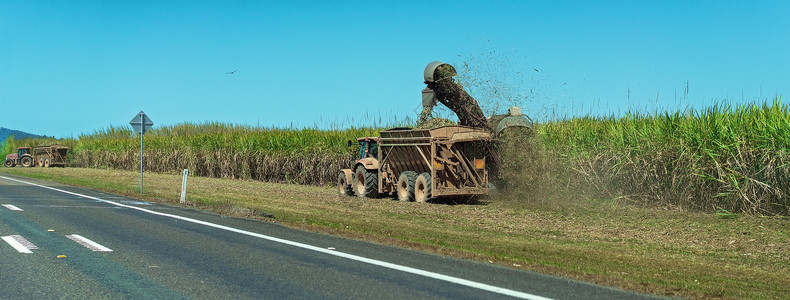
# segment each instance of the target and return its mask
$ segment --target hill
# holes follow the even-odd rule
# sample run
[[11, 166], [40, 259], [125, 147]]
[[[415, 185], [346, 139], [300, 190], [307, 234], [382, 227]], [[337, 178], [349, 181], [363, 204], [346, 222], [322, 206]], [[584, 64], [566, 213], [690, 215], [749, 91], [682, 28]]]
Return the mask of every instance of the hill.
[[32, 134], [16, 130], [0, 127], [0, 147], [2, 147], [8, 137], [13, 135], [15, 139], [32, 138], [41, 138], [46, 137], [40, 135]]
[[33, 134], [28, 133], [16, 130], [0, 127], [0, 141], [5, 141], [8, 136], [13, 135], [15, 136], [15, 139], [30, 138], [39, 138], [44, 137], [44, 136]]

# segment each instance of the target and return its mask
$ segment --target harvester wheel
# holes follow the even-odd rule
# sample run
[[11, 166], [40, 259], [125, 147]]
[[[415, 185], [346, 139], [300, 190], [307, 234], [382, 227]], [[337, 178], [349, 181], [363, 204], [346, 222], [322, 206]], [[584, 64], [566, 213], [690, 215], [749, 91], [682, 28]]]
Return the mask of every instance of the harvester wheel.
[[21, 159], [21, 166], [26, 167], [31, 167], [33, 164], [33, 160], [31, 157], [27, 156]]
[[350, 196], [354, 194], [352, 187], [352, 185], [348, 182], [347, 181], [346, 174], [342, 171], [340, 171], [338, 176], [337, 185], [338, 191], [338, 195], [342, 197], [346, 196]]
[[370, 171], [361, 166], [356, 169], [354, 176], [354, 191], [357, 197], [376, 198], [378, 195], [378, 180], [376, 171]]
[[44, 159], [42, 158], [37, 161], [35, 166], [39, 167], [43, 167], [44, 165]]
[[403, 201], [409, 201], [407, 202], [415, 201], [415, 184], [417, 176], [417, 173], [413, 171], [405, 171], [400, 174], [398, 181], [397, 190], [398, 200]]
[[50, 164], [50, 159], [44, 159], [43, 167], [48, 168], [50, 167], [51, 163]]
[[9, 159], [6, 159], [4, 162], [4, 166], [7, 167], [13, 167], [14, 165], [13, 161]]
[[416, 178], [414, 192], [415, 197], [415, 201], [420, 202], [426, 202], [432, 198], [432, 192], [431, 173], [422, 173]]

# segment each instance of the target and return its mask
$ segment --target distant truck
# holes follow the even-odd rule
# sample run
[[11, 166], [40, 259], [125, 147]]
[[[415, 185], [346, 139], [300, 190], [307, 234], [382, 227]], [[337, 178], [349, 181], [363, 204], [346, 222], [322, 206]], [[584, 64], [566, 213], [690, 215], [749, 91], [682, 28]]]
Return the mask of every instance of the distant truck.
[[4, 163], [4, 167], [13, 167], [17, 165], [24, 167], [29, 167], [38, 166], [42, 167], [59, 166], [65, 166], [67, 162], [68, 147], [60, 145], [52, 145], [48, 146], [40, 146], [33, 148], [31, 154], [31, 148], [27, 147], [20, 147], [17, 149], [17, 153], [13, 153], [6, 156]]
[[[488, 171], [486, 167], [486, 160], [491, 139], [491, 133], [485, 130], [464, 126], [452, 125], [429, 129], [420, 129], [398, 128], [382, 131], [379, 137], [368, 137], [358, 138], [359, 156], [352, 168], [341, 170], [338, 176], [338, 192], [341, 196], [354, 195], [361, 197], [374, 198], [384, 194], [396, 193], [398, 200], [424, 202], [434, 198], [451, 197], [471, 197], [488, 195]], [[348, 147], [353, 144], [349, 140]]]

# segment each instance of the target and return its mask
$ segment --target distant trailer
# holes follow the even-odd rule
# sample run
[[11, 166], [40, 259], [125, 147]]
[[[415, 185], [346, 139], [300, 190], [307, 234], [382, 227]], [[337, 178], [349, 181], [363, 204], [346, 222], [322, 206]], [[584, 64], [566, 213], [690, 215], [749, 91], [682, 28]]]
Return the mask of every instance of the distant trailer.
[[67, 161], [68, 147], [60, 145], [52, 145], [48, 146], [38, 146], [33, 149], [33, 155], [34, 161], [36, 166], [45, 167], [56, 166], [65, 167]]

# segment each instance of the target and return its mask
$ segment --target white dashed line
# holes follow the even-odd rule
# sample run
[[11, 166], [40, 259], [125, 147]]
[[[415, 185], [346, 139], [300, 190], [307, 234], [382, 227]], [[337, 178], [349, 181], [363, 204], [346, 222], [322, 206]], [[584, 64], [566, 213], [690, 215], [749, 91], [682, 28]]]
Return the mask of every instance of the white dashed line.
[[23, 237], [19, 235], [12, 235], [10, 236], [3, 236], [2, 239], [16, 250], [21, 253], [34, 253], [31, 251], [39, 248], [34, 245], [27, 240]]
[[9, 209], [9, 210], [16, 211], [23, 211], [23, 210], [13, 205], [9, 204], [4, 204], [1, 206], [3, 206]]
[[102, 252], [109, 252], [114, 251], [108, 248], [90, 240], [86, 238], [76, 234], [71, 234], [73, 235], [66, 235], [66, 237], [91, 250], [95, 252], [97, 251]]

